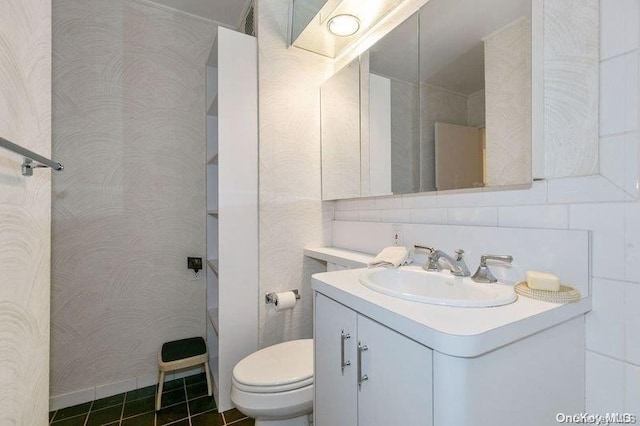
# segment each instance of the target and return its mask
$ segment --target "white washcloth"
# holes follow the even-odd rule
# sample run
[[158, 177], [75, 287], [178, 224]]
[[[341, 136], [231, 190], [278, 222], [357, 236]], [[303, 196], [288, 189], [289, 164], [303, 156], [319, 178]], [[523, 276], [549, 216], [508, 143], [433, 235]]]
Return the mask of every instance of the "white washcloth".
[[369, 268], [381, 266], [391, 268], [396, 268], [405, 264], [411, 263], [410, 254], [406, 247], [400, 246], [392, 246], [384, 249], [379, 253], [373, 261], [368, 264]]

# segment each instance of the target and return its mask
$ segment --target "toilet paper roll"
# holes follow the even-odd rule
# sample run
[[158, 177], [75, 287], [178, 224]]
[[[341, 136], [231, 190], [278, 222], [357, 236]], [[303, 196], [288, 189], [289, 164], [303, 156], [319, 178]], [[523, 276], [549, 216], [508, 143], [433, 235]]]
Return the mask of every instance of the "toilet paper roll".
[[274, 305], [277, 312], [289, 309], [291, 309], [295, 306], [296, 302], [296, 296], [294, 292], [288, 291], [290, 292], [281, 292], [275, 294], [275, 298]]

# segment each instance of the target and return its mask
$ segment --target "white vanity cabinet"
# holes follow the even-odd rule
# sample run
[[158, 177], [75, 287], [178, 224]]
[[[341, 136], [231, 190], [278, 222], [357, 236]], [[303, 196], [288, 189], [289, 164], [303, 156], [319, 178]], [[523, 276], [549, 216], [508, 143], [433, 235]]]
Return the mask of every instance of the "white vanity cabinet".
[[319, 426], [386, 426], [394, 424], [406, 426], [428, 426], [433, 424], [432, 371], [432, 350], [380, 324], [321, 294], [315, 292], [315, 382], [314, 425]]
[[471, 308], [443, 306], [404, 300], [375, 292], [360, 283], [364, 268], [315, 274], [312, 279], [315, 305], [315, 426], [375, 426], [379, 425], [488, 426], [515, 424], [522, 426], [555, 426], [557, 413], [579, 413], [585, 410], [585, 314], [590, 308], [590, 298], [585, 298], [579, 302], [562, 305], [521, 298], [510, 304], [491, 308]]

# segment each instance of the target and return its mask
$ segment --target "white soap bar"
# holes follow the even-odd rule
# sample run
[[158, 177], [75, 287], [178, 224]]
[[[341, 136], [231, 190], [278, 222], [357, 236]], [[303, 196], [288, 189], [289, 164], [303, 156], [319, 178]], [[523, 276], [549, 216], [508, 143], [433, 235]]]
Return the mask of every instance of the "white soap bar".
[[559, 291], [560, 287], [560, 281], [558, 277], [553, 274], [535, 271], [526, 271], [526, 280], [529, 288], [533, 289], [551, 291]]

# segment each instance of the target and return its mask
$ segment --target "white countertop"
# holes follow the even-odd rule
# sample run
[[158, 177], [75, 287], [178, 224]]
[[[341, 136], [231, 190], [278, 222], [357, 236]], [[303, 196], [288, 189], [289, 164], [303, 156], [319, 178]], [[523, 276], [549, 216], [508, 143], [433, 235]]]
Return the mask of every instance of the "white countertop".
[[[583, 314], [591, 310], [591, 297], [586, 297], [579, 302], [562, 305], [538, 301], [520, 296], [517, 301], [511, 304], [498, 307], [482, 308], [462, 308], [426, 304], [399, 299], [376, 292], [365, 287], [358, 281], [363, 269], [348, 270], [315, 274], [312, 278], [313, 289], [390, 328], [432, 349], [448, 355], [460, 357], [475, 357]], [[336, 255], [333, 248], [327, 256]]]
[[375, 259], [375, 255], [371, 254], [332, 247], [321, 247], [319, 248], [308, 248], [304, 249], [304, 255], [310, 257], [350, 268], [359, 268], [366, 267], [369, 263]]

